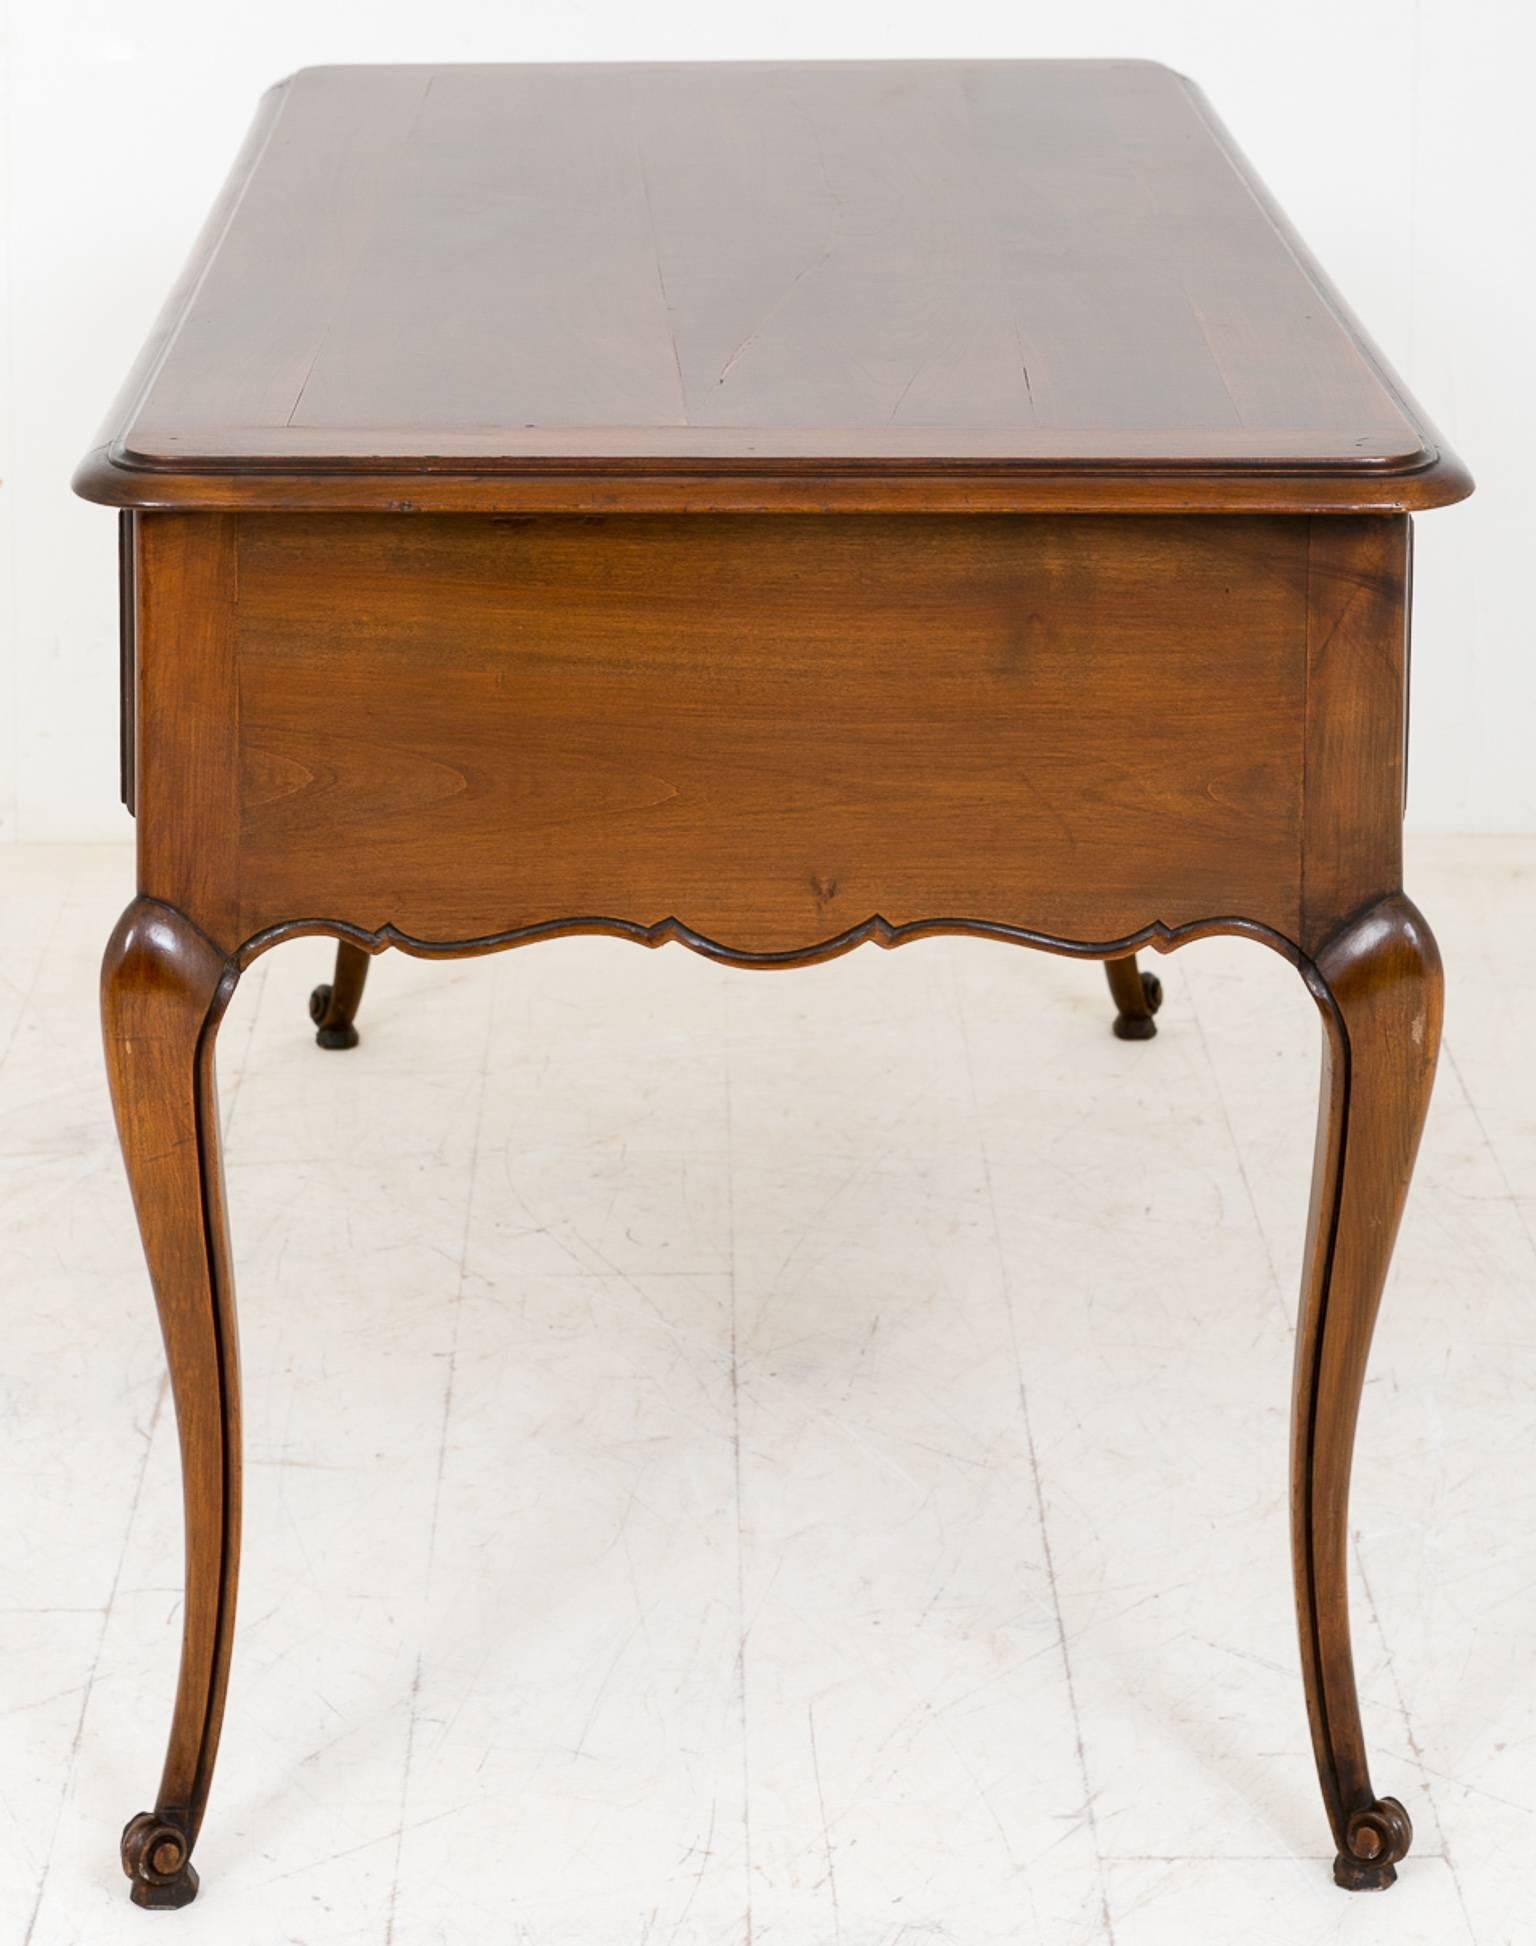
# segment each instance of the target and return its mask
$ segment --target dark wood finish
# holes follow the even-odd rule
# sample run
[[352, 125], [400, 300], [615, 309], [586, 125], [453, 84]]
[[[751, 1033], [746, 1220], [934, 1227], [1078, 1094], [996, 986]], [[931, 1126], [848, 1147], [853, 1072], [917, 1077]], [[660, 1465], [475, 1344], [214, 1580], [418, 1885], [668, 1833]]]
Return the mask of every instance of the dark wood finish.
[[310, 995], [310, 1017], [315, 1026], [317, 1045], [329, 1050], [350, 1050], [358, 1045], [360, 1036], [354, 1023], [366, 981], [369, 959], [367, 953], [347, 940], [340, 940], [337, 947], [334, 981], [316, 987]]
[[151, 1907], [183, 1905], [196, 1895], [197, 1877], [189, 1858], [200, 1828], [219, 1740], [232, 1646], [239, 1553], [240, 1485], [239, 1371], [214, 1072], [214, 1033], [237, 976], [222, 954], [179, 913], [141, 897], [129, 905], [106, 948], [101, 988], [104, 1041], [118, 1131], [160, 1316], [175, 1404], [183, 1470], [186, 1577], [181, 1662], [171, 1733], [154, 1813], [135, 1817], [123, 1834], [122, 1857], [136, 1903]]
[[950, 510], [1410, 510], [1462, 496], [1469, 484], [1255, 179], [1196, 88], [1168, 69], [1146, 62], [914, 63], [306, 69], [272, 91], [184, 278], [79, 485], [112, 504], [474, 510], [736, 510]]
[[119, 634], [119, 773], [121, 802], [132, 815], [136, 809], [135, 770], [136, 603], [134, 514], [125, 510], [118, 515]]
[[217, 1740], [233, 1619], [238, 1491], [235, 1331], [212, 1095], [213, 1032], [239, 969], [277, 942], [319, 932], [342, 942], [316, 1024], [347, 1045], [372, 951], [450, 956], [593, 932], [774, 968], [950, 932], [1106, 960], [1122, 1035], [1150, 1036], [1158, 989], [1132, 955], [1220, 932], [1259, 939], [1295, 963], [1323, 1008], [1328, 1058], [1296, 1379], [1294, 1533], [1304, 1679], [1341, 1884], [1385, 1884], [1410, 1837], [1406, 1814], [1369, 1783], [1350, 1657], [1344, 1553], [1349, 1464], [1367, 1347], [1432, 1075], [1440, 986], [1432, 940], [1400, 888], [1411, 510], [1470, 489], [1185, 82], [1145, 63], [307, 72], [273, 96], [80, 486], [124, 507], [124, 663], [140, 891], [109, 947], [103, 1002], [114, 1097], [173, 1372], [186, 1475], [189, 1594], [181, 1682], [160, 1798], [124, 1835], [124, 1859], [142, 1903], [184, 1903]]
[[1162, 1004], [1162, 985], [1156, 975], [1139, 968], [1133, 955], [1125, 958], [1106, 960], [1105, 969], [1112, 998], [1118, 1011], [1112, 1028], [1118, 1039], [1139, 1041], [1152, 1039], [1157, 1033], [1155, 1017]]
[[1395, 893], [1368, 907], [1327, 942], [1316, 960], [1315, 989], [1325, 1022], [1322, 1096], [1295, 1364], [1292, 1461], [1293, 1552], [1301, 1649], [1319, 1774], [1338, 1850], [1334, 1877], [1349, 1889], [1389, 1885], [1412, 1837], [1407, 1815], [1395, 1799], [1377, 1800], [1370, 1781], [1355, 1686], [1348, 1611], [1348, 1496], [1355, 1429], [1373, 1328], [1413, 1168], [1435, 1071], [1442, 1021], [1442, 971], [1436, 940], [1409, 899]]

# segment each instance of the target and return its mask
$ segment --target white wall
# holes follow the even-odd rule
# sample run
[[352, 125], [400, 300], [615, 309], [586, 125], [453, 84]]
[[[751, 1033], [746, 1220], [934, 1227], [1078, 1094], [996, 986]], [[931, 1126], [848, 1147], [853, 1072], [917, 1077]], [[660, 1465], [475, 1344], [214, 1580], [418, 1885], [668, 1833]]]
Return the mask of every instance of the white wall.
[[1122, 0], [1069, 7], [1032, 0], [779, 0], [751, 7], [704, 0], [271, 0], [247, 8], [199, 0], [0, 0], [0, 103], [8, 148], [0, 231], [0, 297], [8, 322], [0, 418], [0, 836], [43, 840], [125, 834], [116, 799], [114, 517], [71, 498], [67, 479], [124, 373], [235, 151], [259, 90], [298, 65], [336, 61], [927, 56], [1132, 55], [1162, 59], [1198, 78], [1305, 236], [1479, 478], [1479, 496], [1420, 522], [1410, 819], [1421, 829], [1536, 829], [1536, 769], [1522, 755], [1536, 697], [1526, 586], [1536, 501], [1536, 390], [1527, 377], [1536, 330], [1536, 234], [1529, 59], [1536, 45], [1519, 0]]

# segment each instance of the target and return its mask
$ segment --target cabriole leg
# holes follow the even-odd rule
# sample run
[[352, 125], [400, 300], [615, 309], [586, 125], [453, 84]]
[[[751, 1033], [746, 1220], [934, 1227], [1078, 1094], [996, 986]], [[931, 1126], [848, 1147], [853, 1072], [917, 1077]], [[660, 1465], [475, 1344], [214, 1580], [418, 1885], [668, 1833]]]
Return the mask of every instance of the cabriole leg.
[[1293, 1560], [1304, 1680], [1320, 1780], [1337, 1848], [1334, 1879], [1349, 1890], [1388, 1887], [1412, 1839], [1411, 1824], [1398, 1800], [1376, 1796], [1369, 1777], [1352, 1660], [1347, 1588], [1348, 1501], [1354, 1437], [1372, 1333], [1420, 1138], [1435, 1070], [1442, 1015], [1442, 977], [1438, 951], [1426, 922], [1407, 898], [1397, 893], [1368, 908], [1334, 935], [1316, 959], [1325, 1029], [1322, 1095], [1295, 1363], [1292, 1453]]
[[174, 1396], [182, 1460], [186, 1583], [180, 1671], [168, 1748], [155, 1810], [132, 1818], [122, 1837], [122, 1860], [136, 1903], [151, 1908], [183, 1906], [196, 1895], [198, 1880], [190, 1861], [205, 1806], [219, 1738], [230, 1659], [238, 1568], [240, 1480], [238, 1355], [219, 1140], [214, 1064], [214, 1035], [236, 975], [210, 941], [173, 908], [141, 897], [127, 908], [108, 945], [101, 974], [104, 1041], [119, 1136], [156, 1299]]

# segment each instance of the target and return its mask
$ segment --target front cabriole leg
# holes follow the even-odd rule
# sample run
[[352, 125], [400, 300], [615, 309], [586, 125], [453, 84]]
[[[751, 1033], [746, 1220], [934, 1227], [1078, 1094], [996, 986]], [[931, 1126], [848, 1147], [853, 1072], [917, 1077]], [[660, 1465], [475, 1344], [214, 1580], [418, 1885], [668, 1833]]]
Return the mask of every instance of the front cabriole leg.
[[101, 977], [104, 1042], [119, 1135], [161, 1323], [176, 1411], [183, 1475], [186, 1591], [179, 1680], [167, 1753], [155, 1810], [133, 1817], [123, 1833], [121, 1855], [136, 1904], [153, 1908], [183, 1906], [195, 1897], [199, 1881], [190, 1859], [202, 1820], [219, 1738], [230, 1659], [238, 1565], [240, 1476], [238, 1362], [213, 1063], [216, 1028], [237, 976], [217, 948], [177, 910], [142, 897], [128, 907], [107, 946]]
[[1408, 1815], [1394, 1797], [1378, 1798], [1369, 1777], [1352, 1660], [1347, 1588], [1348, 1498], [1355, 1431], [1373, 1328], [1413, 1167], [1435, 1070], [1442, 1015], [1442, 973], [1436, 941], [1417, 908], [1401, 893], [1387, 896], [1343, 925], [1316, 956], [1316, 993], [1325, 1021], [1322, 1097], [1296, 1351], [1292, 1451], [1293, 1561], [1304, 1680], [1319, 1775], [1338, 1852], [1334, 1880], [1349, 1890], [1390, 1886], [1413, 1837]]

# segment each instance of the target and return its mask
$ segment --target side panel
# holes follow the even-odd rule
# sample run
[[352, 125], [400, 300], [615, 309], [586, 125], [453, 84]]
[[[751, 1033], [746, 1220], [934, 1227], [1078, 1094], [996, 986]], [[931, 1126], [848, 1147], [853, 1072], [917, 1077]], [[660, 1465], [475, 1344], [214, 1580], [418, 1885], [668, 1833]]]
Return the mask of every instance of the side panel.
[[[941, 517], [573, 517], [245, 515], [238, 519], [238, 599], [209, 640], [188, 623], [180, 650], [218, 723], [193, 768], [238, 826], [236, 934], [323, 918], [446, 944], [587, 917], [682, 925], [739, 953], [793, 952], [882, 916], [893, 925], [944, 919], [999, 923], [1069, 940], [1106, 944], [1143, 928], [1238, 916], [1298, 935], [1308, 648], [1309, 523], [1281, 518]], [[194, 598], [201, 603], [230, 570], [217, 541]], [[228, 723], [238, 723], [239, 766], [224, 774]], [[238, 695], [223, 684], [233, 626]]]

